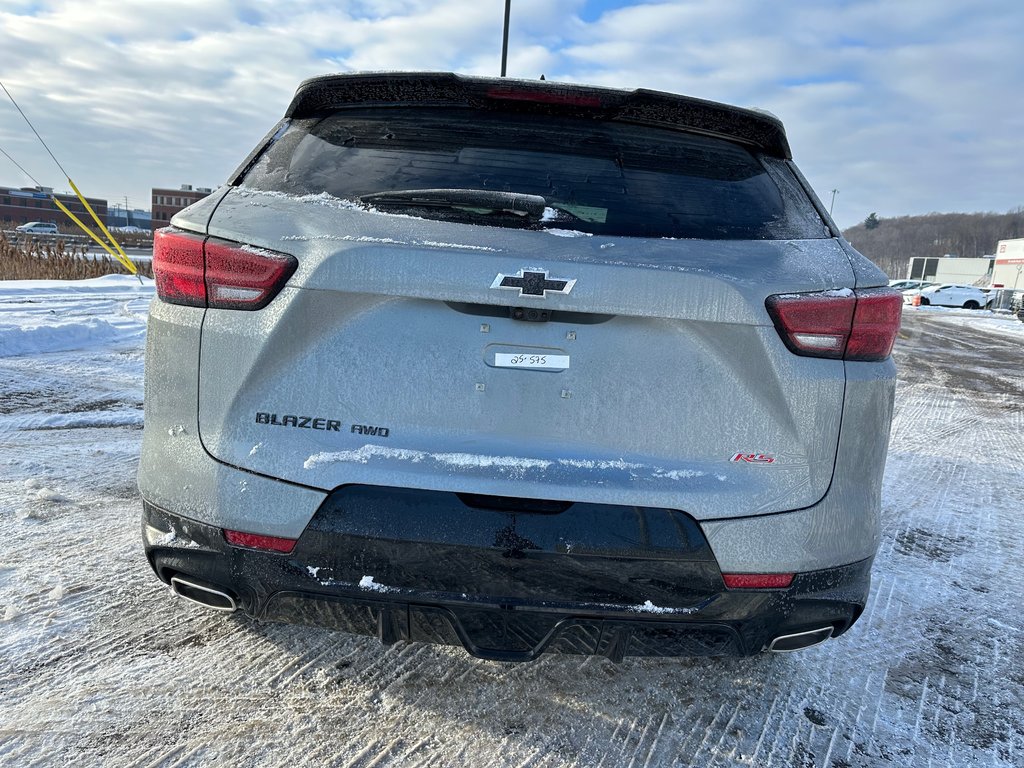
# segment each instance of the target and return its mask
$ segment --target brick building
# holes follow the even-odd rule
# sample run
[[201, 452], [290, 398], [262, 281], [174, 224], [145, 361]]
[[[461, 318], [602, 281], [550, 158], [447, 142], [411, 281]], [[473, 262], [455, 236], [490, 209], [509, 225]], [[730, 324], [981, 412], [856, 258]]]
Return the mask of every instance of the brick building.
[[[14, 188], [0, 186], [0, 228], [9, 229], [33, 221], [54, 222], [68, 231], [77, 230], [77, 226], [56, 206], [51, 198], [53, 192], [51, 188], [43, 187], [28, 187]], [[91, 224], [91, 218], [78, 198], [72, 194], [56, 194], [55, 197], [85, 223]], [[105, 222], [107, 214], [107, 200], [85, 197], [101, 221]]]
[[178, 189], [172, 189], [152, 188], [152, 201], [151, 228], [154, 230], [168, 226], [170, 219], [179, 211], [210, 194], [212, 189], [200, 187], [195, 189], [190, 185], [183, 185]]

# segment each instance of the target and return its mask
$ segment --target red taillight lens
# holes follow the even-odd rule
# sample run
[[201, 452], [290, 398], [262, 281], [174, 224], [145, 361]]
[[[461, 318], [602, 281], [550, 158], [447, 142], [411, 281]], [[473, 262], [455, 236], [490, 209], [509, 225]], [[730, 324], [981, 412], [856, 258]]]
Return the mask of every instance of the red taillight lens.
[[229, 530], [224, 530], [225, 539], [231, 544], [236, 546], [288, 554], [292, 552], [297, 540], [285, 538], [261, 535]]
[[203, 236], [165, 228], [156, 231], [154, 235], [153, 256], [153, 269], [158, 297], [169, 303], [202, 307], [206, 307], [206, 289], [204, 281]]
[[820, 293], [773, 295], [766, 300], [766, 306], [783, 340], [791, 351], [799, 355], [832, 358], [843, 358], [853, 319], [856, 301], [853, 291]]
[[259, 309], [271, 301], [295, 270], [298, 262], [290, 255], [250, 247], [210, 237], [205, 246], [206, 266], [206, 284], [210, 308], [243, 309]]
[[860, 290], [856, 292], [857, 302], [853, 321], [853, 325], [847, 345], [845, 359], [851, 360], [878, 361], [887, 358], [891, 353], [901, 323], [903, 300], [902, 294], [894, 290], [884, 288], [878, 289]]
[[266, 306], [277, 294], [294, 272], [298, 263], [293, 256], [168, 228], [157, 231], [154, 241], [154, 259], [153, 264], [158, 296], [168, 303], [223, 309], [255, 310]]
[[789, 587], [795, 575], [791, 573], [778, 573], [776, 574], [723, 574], [723, 579], [727, 588], [732, 589], [780, 589]]
[[898, 291], [886, 288], [855, 290], [847, 289], [814, 293], [773, 295], [766, 300], [766, 307], [783, 341], [791, 351], [798, 355], [860, 361], [879, 361], [889, 357], [901, 322], [902, 296]]

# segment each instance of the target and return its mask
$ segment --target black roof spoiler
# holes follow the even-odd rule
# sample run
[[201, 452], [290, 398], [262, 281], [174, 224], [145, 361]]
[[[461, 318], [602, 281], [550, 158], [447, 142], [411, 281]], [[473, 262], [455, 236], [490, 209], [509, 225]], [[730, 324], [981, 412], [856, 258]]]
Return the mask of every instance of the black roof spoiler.
[[307, 79], [300, 84], [286, 112], [285, 118], [310, 117], [339, 109], [371, 105], [392, 106], [461, 106], [495, 111], [540, 112], [618, 121], [711, 135], [755, 146], [773, 156], [791, 159], [791, 151], [781, 121], [770, 114], [690, 97], [644, 89], [630, 91], [548, 81], [471, 77], [448, 73], [418, 72], [328, 75]]

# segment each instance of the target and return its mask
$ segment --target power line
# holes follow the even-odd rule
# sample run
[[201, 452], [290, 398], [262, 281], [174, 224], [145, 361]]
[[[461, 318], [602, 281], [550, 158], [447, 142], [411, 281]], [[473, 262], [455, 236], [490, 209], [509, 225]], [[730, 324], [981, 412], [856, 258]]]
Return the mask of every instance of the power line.
[[[113, 248], [93, 232], [69, 209], [51, 191], [50, 198], [57, 207], [112, 256], [121, 263], [132, 273], [139, 277], [141, 284], [141, 278], [135, 266], [127, 256], [122, 248], [82, 194], [29, 119], [4, 84], [0, 80], [0, 86], [67, 180], [75, 194], [85, 210], [91, 216], [99, 230], [106, 236]], [[5, 152], [3, 153], [41, 188], [42, 186]]]
[[25, 169], [8, 153], [0, 146], [0, 152], [9, 160], [31, 180], [34, 182], [36, 186], [41, 188], [42, 186], [37, 179], [36, 179]]
[[70, 178], [69, 175], [57, 159], [29, 119], [17, 103], [13, 96], [8, 90], [4, 84], [0, 80], [0, 86], [33, 132], [47, 151], [50, 156], [66, 178]]

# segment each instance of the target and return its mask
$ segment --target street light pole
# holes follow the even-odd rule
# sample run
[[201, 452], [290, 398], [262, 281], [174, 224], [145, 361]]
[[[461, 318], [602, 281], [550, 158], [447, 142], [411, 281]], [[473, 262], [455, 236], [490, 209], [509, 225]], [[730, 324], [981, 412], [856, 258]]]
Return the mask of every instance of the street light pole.
[[505, 78], [506, 72], [509, 30], [511, 0], [505, 0], [504, 18], [503, 37], [502, 49], [501, 68], [500, 76]]
[[839, 193], [839, 189], [832, 189], [831, 191], [832, 195], [830, 203], [829, 214], [831, 218], [834, 205], [836, 195]]

